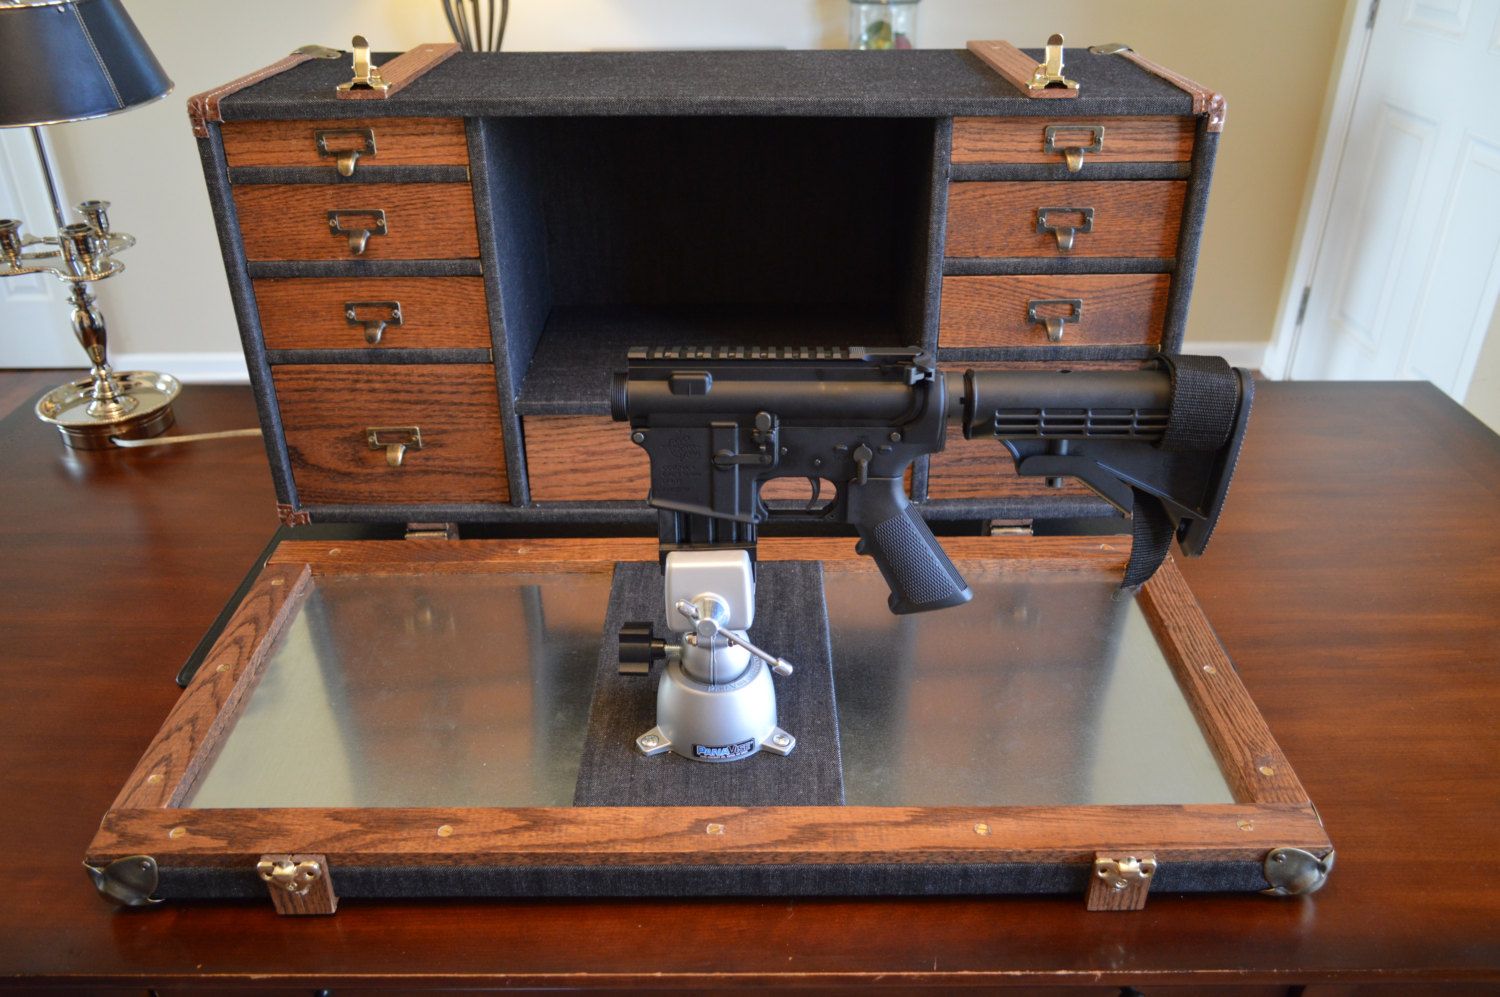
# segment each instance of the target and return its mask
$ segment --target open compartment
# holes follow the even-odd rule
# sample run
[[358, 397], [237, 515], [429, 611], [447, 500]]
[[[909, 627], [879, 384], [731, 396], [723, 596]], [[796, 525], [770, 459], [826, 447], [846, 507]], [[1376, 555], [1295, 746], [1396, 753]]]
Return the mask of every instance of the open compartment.
[[[101, 824], [86, 861], [106, 884], [150, 866], [149, 897], [263, 897], [257, 862], [312, 855], [345, 897], [552, 895], [1023, 893], [1084, 892], [1102, 862], [1150, 857], [1155, 888], [1177, 891], [1307, 890], [1321, 883], [1332, 853], [1318, 816], [1170, 559], [1136, 597], [1117, 595], [1129, 538], [951, 538], [943, 544], [976, 593], [969, 606], [911, 618], [888, 614], [878, 573], [846, 540], [763, 539], [761, 565], [821, 561], [837, 706], [833, 730], [843, 805], [575, 806], [574, 789], [590, 735], [589, 710], [613, 647], [608, 619], [612, 576], [657, 556], [649, 538], [596, 540], [284, 542], [273, 555]], [[635, 758], [640, 767], [693, 766], [729, 773], [794, 761], [765, 753], [729, 766], [707, 766], [671, 755]], [[794, 697], [800, 670], [780, 694]]]
[[499, 285], [520, 415], [606, 413], [608, 373], [622, 366], [629, 345], [905, 345], [928, 343], [934, 329], [939, 240], [931, 228], [942, 215], [940, 119], [674, 116], [489, 118], [480, 122], [494, 225]]

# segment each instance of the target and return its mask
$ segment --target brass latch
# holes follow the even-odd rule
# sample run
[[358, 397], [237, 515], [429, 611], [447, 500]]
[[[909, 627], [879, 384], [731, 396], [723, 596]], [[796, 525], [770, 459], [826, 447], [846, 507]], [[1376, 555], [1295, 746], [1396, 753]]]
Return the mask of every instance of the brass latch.
[[[1034, 324], [1039, 323], [1044, 325], [1048, 340], [1053, 343], [1062, 342], [1065, 323], [1080, 323], [1082, 315], [1082, 300], [1078, 298], [1070, 299], [1032, 299], [1027, 302], [1027, 321]], [[1038, 314], [1039, 307], [1062, 306], [1070, 309], [1068, 314], [1052, 316], [1042, 316]]]
[[1064, 57], [1063, 53], [1064, 37], [1059, 33], [1054, 33], [1049, 37], [1045, 50], [1044, 62], [1038, 63], [1031, 78], [1027, 83], [1027, 89], [1036, 90], [1066, 88], [1072, 90], [1080, 89], [1078, 83], [1064, 77], [1063, 72]]
[[[346, 321], [349, 325], [363, 327], [365, 343], [373, 346], [380, 343], [387, 326], [400, 326], [404, 323], [400, 301], [365, 301], [363, 302], [345, 302], [344, 309]], [[363, 310], [377, 311], [376, 315], [360, 315]]]
[[294, 862], [289, 859], [280, 860], [264, 859], [257, 863], [256, 871], [260, 878], [269, 885], [279, 888], [295, 896], [306, 896], [323, 874], [322, 865], [315, 861]]
[[[1083, 166], [1085, 154], [1102, 152], [1105, 126], [1098, 124], [1047, 125], [1044, 132], [1044, 152], [1051, 154], [1062, 153], [1070, 173], [1080, 172]], [[1076, 135], [1080, 133], [1088, 133], [1092, 139], [1084, 144], [1077, 141], [1066, 142], [1060, 147], [1057, 142], [1057, 136], [1060, 132], [1066, 135]]]
[[[1038, 207], [1037, 212], [1036, 233], [1052, 233], [1056, 239], [1057, 247], [1060, 252], [1069, 252], [1073, 249], [1075, 234], [1091, 232], [1095, 209], [1091, 207]], [[1052, 222], [1049, 217], [1050, 213], [1075, 214], [1081, 217], [1076, 225], [1065, 225]]]
[[389, 84], [382, 79], [377, 67], [372, 66], [369, 42], [361, 35], [355, 35], [352, 40], [353, 54], [353, 78], [349, 81], [338, 85], [337, 89], [341, 91], [362, 90], [373, 90], [383, 92], [389, 89]]
[[[318, 153], [326, 157], [336, 157], [338, 174], [347, 177], [352, 176], [357, 163], [362, 155], [374, 156], [376, 152], [375, 134], [372, 128], [349, 128], [322, 130], [315, 132], [315, 142]], [[344, 137], [352, 137], [362, 142], [362, 148], [329, 148], [328, 139], [335, 136]]]
[[423, 444], [420, 428], [415, 426], [408, 427], [372, 427], [365, 430], [369, 450], [384, 450], [387, 465], [394, 468], [402, 466], [407, 449], [422, 450]]
[[1138, 854], [1111, 856], [1096, 852], [1087, 900], [1087, 909], [1091, 911], [1124, 910], [1137, 910], [1144, 907], [1152, 879], [1157, 870], [1157, 863], [1154, 854], [1143, 852]]
[[[327, 214], [331, 234], [347, 236], [350, 253], [357, 255], [364, 253], [370, 236], [387, 234], [386, 212], [382, 209], [348, 209], [344, 210], [330, 210]], [[365, 224], [346, 224], [346, 219], [360, 219], [369, 219]]]

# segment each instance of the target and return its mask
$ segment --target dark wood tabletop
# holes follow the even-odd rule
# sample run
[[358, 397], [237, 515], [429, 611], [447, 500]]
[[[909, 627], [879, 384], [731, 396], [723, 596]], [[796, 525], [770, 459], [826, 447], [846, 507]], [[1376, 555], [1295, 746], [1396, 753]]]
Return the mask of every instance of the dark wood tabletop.
[[[346, 902], [334, 918], [287, 919], [260, 903], [171, 903], [145, 911], [119, 911], [98, 898], [79, 864], [94, 829], [179, 693], [172, 678], [275, 529], [274, 499], [261, 443], [251, 438], [133, 451], [71, 452], [21, 404], [0, 427], [0, 983], [175, 989], [192, 985], [239, 988], [556, 986], [717, 987], [737, 985], [1064, 985], [1083, 993], [1234, 984], [1236, 992], [1404, 992], [1442, 980], [1467, 993], [1500, 984], [1500, 721], [1500, 439], [1427, 384], [1263, 384], [1227, 513], [1207, 556], [1182, 567], [1266, 719], [1321, 812], [1339, 857], [1327, 887], [1309, 898], [1154, 895], [1138, 914], [1087, 914], [1081, 897], [907, 898], [889, 900]], [[179, 433], [254, 426], [249, 389], [192, 386], [178, 402]], [[0, 373], [0, 411], [53, 379]]]

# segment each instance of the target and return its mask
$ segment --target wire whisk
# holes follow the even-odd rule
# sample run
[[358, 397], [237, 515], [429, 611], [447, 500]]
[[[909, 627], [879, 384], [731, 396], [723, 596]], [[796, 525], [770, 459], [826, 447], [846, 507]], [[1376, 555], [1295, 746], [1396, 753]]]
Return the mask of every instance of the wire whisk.
[[506, 0], [441, 0], [448, 23], [454, 37], [464, 51], [493, 52], [500, 51], [506, 31], [510, 2]]

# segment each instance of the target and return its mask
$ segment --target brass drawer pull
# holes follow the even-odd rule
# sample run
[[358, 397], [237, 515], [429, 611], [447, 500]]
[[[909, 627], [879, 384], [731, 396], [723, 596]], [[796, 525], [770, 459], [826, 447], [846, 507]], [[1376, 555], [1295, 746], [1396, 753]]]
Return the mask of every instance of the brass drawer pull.
[[[1065, 324], [1081, 322], [1083, 303], [1078, 297], [1069, 299], [1032, 299], [1027, 302], [1027, 321], [1034, 324], [1039, 323], [1043, 324], [1049, 341], [1055, 343], [1062, 342]], [[1038, 308], [1047, 306], [1063, 306], [1069, 308], [1069, 314], [1057, 316], [1038, 316]]]
[[374, 450], [384, 449], [387, 466], [394, 468], [402, 466], [408, 449], [421, 450], [423, 446], [420, 428], [415, 426], [408, 427], [368, 427], [365, 432], [369, 449]]
[[[363, 253], [371, 236], [387, 234], [386, 215], [384, 209], [348, 209], [346, 210], [332, 210], [327, 213], [328, 223], [332, 234], [347, 236], [350, 252], [355, 256]], [[363, 223], [346, 225], [345, 219], [368, 219]]]
[[[1044, 136], [1044, 153], [1061, 154], [1064, 158], [1070, 173], [1077, 173], [1082, 169], [1085, 153], [1096, 153], [1102, 151], [1105, 126], [1096, 124], [1065, 124], [1046, 126]], [[1076, 141], [1066, 142], [1060, 147], [1057, 143], [1057, 136], [1059, 132], [1074, 135], [1081, 132], [1088, 132], [1092, 137], [1088, 143], [1082, 144]]]
[[[358, 161], [362, 155], [372, 156], [376, 155], [376, 143], [373, 128], [351, 128], [322, 130], [315, 132], [315, 141], [318, 154], [327, 157], [336, 157], [338, 174], [347, 177], [352, 176]], [[364, 148], [344, 148], [330, 149], [328, 145], [329, 137], [353, 137], [362, 141]]]
[[[404, 322], [400, 301], [364, 301], [362, 302], [345, 302], [344, 313], [348, 325], [363, 327], [365, 343], [373, 346], [379, 344], [387, 326], [401, 326]], [[361, 312], [367, 310], [375, 311], [379, 314], [362, 316]]]
[[[1087, 233], [1092, 230], [1095, 209], [1091, 207], [1038, 207], [1037, 212], [1036, 233], [1052, 233], [1055, 237], [1059, 252], [1069, 252], [1073, 247], [1075, 234]], [[1067, 225], [1055, 223], [1049, 220], [1049, 213], [1072, 214], [1082, 216], [1077, 225]]]

